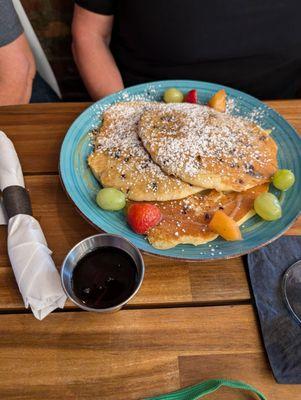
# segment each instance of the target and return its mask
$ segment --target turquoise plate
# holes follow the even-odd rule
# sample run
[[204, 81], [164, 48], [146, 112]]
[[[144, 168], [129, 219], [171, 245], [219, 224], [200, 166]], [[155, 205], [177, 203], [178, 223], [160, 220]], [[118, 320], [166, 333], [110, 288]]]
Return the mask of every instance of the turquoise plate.
[[143, 236], [137, 235], [127, 226], [123, 212], [110, 212], [102, 210], [96, 205], [95, 198], [100, 186], [88, 167], [86, 162], [88, 154], [92, 151], [88, 132], [99, 125], [103, 110], [112, 104], [119, 101], [140, 100], [161, 100], [164, 90], [169, 87], [176, 87], [186, 92], [192, 89], [197, 89], [200, 101], [204, 103], [217, 91], [224, 87], [219, 85], [196, 81], [175, 80], [177, 81], [163, 81], [139, 85], [129, 88], [100, 100], [91, 106], [80, 115], [69, 128], [61, 148], [60, 159], [60, 173], [63, 184], [68, 194], [84, 217], [98, 229], [111, 233], [122, 235], [134, 243], [137, 247], [146, 252], [169, 257], [193, 260], [223, 259], [238, 256], [252, 251], [274, 240], [286, 231], [298, 216], [301, 208], [301, 139], [293, 128], [276, 112], [258, 100], [248, 95], [233, 89], [225, 87], [228, 96], [231, 113], [248, 117], [259, 123], [264, 129], [273, 128], [272, 135], [276, 141], [279, 149], [278, 153], [279, 167], [290, 169], [296, 174], [296, 184], [286, 192], [281, 193], [271, 187], [272, 191], [279, 197], [283, 208], [283, 217], [277, 221], [271, 222], [265, 222], [255, 215], [241, 227], [244, 240], [235, 242], [227, 242], [220, 238], [207, 244], [199, 246], [187, 245], [180, 245], [168, 250], [158, 250], [152, 247]]

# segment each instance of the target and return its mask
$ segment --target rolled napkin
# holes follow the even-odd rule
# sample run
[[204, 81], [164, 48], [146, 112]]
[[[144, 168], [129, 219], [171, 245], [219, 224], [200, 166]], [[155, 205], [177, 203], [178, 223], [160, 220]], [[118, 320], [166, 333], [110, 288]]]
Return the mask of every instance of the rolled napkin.
[[8, 237], [7, 242], [9, 258], [26, 308], [30, 307], [35, 317], [40, 320], [47, 316], [50, 312], [59, 307], [63, 308], [66, 300], [66, 296], [62, 288], [59, 275], [51, 256], [52, 253], [48, 246], [40, 225], [36, 219], [32, 216], [31, 206], [29, 196], [27, 191], [24, 187], [24, 181], [22, 171], [17, 154], [11, 141], [4, 133], [0, 131], [0, 189], [2, 192], [4, 207], [6, 211], [8, 222]]
[[0, 197], [0, 225], [6, 225], [7, 223], [7, 216], [4, 208], [3, 199], [4, 198]]

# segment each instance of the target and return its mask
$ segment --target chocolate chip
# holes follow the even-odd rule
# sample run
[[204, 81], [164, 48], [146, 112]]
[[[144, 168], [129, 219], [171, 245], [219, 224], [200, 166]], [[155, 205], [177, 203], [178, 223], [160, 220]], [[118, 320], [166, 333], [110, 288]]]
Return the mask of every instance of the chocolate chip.
[[210, 219], [210, 214], [209, 213], [205, 213], [204, 216], [205, 221], [209, 221]]
[[182, 214], [187, 214], [187, 212], [189, 208], [187, 205], [184, 205], [181, 211]]
[[238, 183], [243, 184], [244, 183], [243, 179], [239, 179], [238, 182]]
[[118, 151], [115, 151], [114, 156], [115, 159], [119, 159], [121, 155], [121, 154], [120, 150], [116, 150]]
[[149, 163], [150, 162], [145, 161], [147, 162], [143, 162], [140, 166], [142, 169], [146, 169], [148, 167]]
[[245, 163], [244, 166], [247, 173], [248, 174], [251, 176], [257, 177], [261, 177], [261, 174], [255, 171], [254, 167], [253, 165], [249, 163]]
[[267, 138], [267, 136], [263, 135], [259, 137], [259, 141], [265, 141]]
[[244, 163], [244, 167], [248, 173], [248, 171], [254, 171], [254, 166], [252, 164], [248, 163]]
[[157, 191], [158, 189], [158, 184], [156, 182], [152, 182], [151, 184], [151, 188], [153, 191]]
[[171, 122], [173, 119], [172, 115], [164, 115], [160, 117], [160, 120], [163, 122]]
[[197, 155], [196, 158], [197, 162], [201, 165], [202, 165], [202, 159], [200, 155]]
[[251, 176], [258, 178], [262, 177], [262, 173], [261, 175], [260, 173], [253, 170], [249, 170], [247, 173]]

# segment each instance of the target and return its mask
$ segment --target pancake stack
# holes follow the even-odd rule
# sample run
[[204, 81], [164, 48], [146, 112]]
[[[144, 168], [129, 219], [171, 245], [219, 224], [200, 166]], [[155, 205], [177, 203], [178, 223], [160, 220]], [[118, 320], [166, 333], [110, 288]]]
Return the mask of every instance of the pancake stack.
[[162, 221], [147, 233], [149, 242], [156, 248], [167, 249], [182, 243], [199, 245], [215, 239], [217, 235], [209, 229], [208, 224], [214, 212], [220, 208], [240, 224], [253, 215], [253, 202], [258, 194], [268, 190], [268, 183], [277, 169], [277, 146], [271, 137], [260, 127], [245, 119], [218, 112], [211, 108], [197, 104], [167, 104], [156, 102], [137, 102], [116, 103], [103, 113], [103, 121], [95, 137], [94, 152], [88, 157], [88, 163], [94, 174], [104, 187], [113, 187], [125, 193], [129, 202], [138, 201], [152, 202], [159, 207], [163, 216]]
[[88, 163], [94, 174], [104, 187], [113, 187], [124, 192], [129, 200], [142, 201], [166, 201], [184, 198], [201, 190], [199, 187], [194, 186], [164, 172], [152, 159], [150, 155], [144, 147], [138, 134], [139, 122], [141, 117], [145, 111], [159, 109], [162, 103], [148, 102], [123, 102], [112, 106], [104, 112], [102, 125], [97, 133], [95, 144], [95, 151], [88, 157]]

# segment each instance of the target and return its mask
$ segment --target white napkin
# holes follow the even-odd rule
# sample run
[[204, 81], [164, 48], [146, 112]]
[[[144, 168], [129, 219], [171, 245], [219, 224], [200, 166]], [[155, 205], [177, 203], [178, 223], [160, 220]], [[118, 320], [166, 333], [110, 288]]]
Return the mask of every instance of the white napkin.
[[[2, 197], [0, 197], [0, 225], [6, 225], [7, 223], [7, 216], [4, 208], [3, 201]], [[1, 158], [1, 154], [0, 156]]]
[[[24, 180], [22, 170], [14, 147], [12, 143], [4, 133], [0, 130], [0, 190], [3, 190], [6, 186], [17, 185], [24, 187]], [[4, 208], [2, 198], [0, 198], [0, 225], [7, 224], [7, 217]]]
[[[47, 246], [47, 243], [39, 223], [36, 219], [28, 215], [20, 214], [11, 218], [8, 223], [8, 253], [20, 291], [22, 295], [26, 309], [30, 306], [35, 317], [41, 320], [57, 307], [63, 308], [66, 300], [66, 296], [62, 288], [59, 275], [51, 256], [52, 253]], [[0, 190], [2, 191], [8, 186], [15, 185], [24, 186], [24, 181], [22, 171], [17, 154], [12, 143], [4, 133], [0, 131]]]

